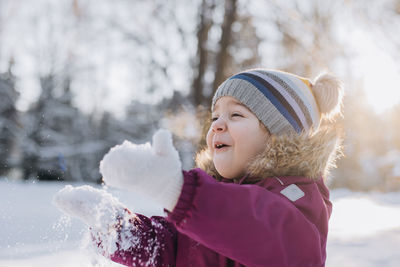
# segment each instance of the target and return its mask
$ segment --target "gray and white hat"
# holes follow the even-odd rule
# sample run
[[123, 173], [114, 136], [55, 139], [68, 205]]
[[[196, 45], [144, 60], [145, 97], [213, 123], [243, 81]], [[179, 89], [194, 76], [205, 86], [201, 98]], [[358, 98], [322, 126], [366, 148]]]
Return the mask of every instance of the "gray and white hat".
[[267, 128], [274, 135], [306, 132], [318, 129], [322, 116], [330, 117], [339, 112], [343, 93], [343, 89], [339, 80], [330, 74], [325, 74], [318, 77], [314, 84], [308, 79], [289, 73], [277, 70], [261, 69], [252, 69], [234, 75], [222, 83], [218, 88], [212, 100], [212, 111], [217, 100], [224, 96], [232, 96], [249, 108]]

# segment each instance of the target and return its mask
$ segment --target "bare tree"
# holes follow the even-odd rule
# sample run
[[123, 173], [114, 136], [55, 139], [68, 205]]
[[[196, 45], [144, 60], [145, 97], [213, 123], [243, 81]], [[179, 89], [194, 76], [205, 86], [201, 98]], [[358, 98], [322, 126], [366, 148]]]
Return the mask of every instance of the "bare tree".
[[226, 72], [227, 67], [229, 60], [229, 48], [232, 43], [233, 39], [232, 27], [233, 23], [237, 20], [237, 0], [225, 0], [225, 4], [224, 17], [223, 23], [221, 27], [222, 29], [222, 33], [221, 38], [219, 44], [219, 51], [216, 57], [216, 62], [215, 75], [213, 85], [214, 91], [221, 84], [228, 74]]
[[300, 5], [298, 1], [292, 1], [290, 5], [281, 5], [281, 2], [277, 2], [272, 6], [274, 11], [274, 22], [281, 35], [280, 42], [276, 46], [280, 48], [279, 59], [279, 64], [281, 68], [307, 77], [312, 77], [322, 70], [330, 68], [335, 59], [339, 58], [343, 53], [343, 48], [335, 37], [333, 32], [334, 22], [334, 11], [337, 7], [337, 3], [326, 2], [322, 3], [321, 1], [314, 0], [305, 5]]
[[209, 63], [208, 60], [209, 54], [207, 46], [209, 32], [214, 23], [211, 15], [215, 8], [215, 0], [209, 1], [203, 0], [201, 6], [198, 17], [199, 17], [199, 20], [197, 28], [197, 53], [195, 61], [194, 59], [195, 65], [194, 69], [195, 75], [192, 84], [192, 93], [193, 103], [196, 107], [204, 103], [204, 97], [203, 93], [204, 83], [204, 76]]
[[[197, 36], [197, 60], [194, 61], [193, 69], [197, 75], [194, 77], [192, 85], [192, 95], [195, 100], [194, 105], [203, 105], [206, 109], [210, 105], [213, 94], [220, 84], [229, 76], [245, 68], [254, 66], [261, 61], [257, 50], [261, 39], [257, 35], [255, 27], [251, 16], [245, 8], [239, 9], [239, 1], [235, 0], [227, 0], [225, 1], [211, 2], [211, 7], [209, 1], [203, 1], [203, 7], [200, 11]], [[222, 11], [222, 23], [219, 22], [209, 14], [205, 13], [218, 10]], [[216, 38], [210, 39], [207, 35], [212, 27], [221, 34]], [[204, 78], [208, 73], [208, 79]]]

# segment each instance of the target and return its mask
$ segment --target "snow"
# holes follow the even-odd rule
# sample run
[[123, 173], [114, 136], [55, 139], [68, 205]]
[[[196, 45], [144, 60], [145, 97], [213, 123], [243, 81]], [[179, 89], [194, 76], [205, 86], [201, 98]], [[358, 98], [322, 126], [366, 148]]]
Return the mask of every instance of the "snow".
[[[38, 183], [32, 182], [23, 183], [17, 182], [8, 182], [2, 178], [0, 185], [0, 267], [48, 267], [57, 266], [61, 267], [80, 266], [120, 266], [119, 264], [111, 263], [101, 256], [94, 253], [90, 245], [87, 227], [80, 220], [72, 218], [66, 216], [52, 204], [53, 196], [67, 184], [59, 182], [42, 182]], [[130, 209], [147, 216], [164, 215], [164, 211], [142, 196], [108, 189], [106, 190], [116, 197]], [[91, 186], [101, 189], [97, 184]], [[72, 186], [83, 186], [77, 183]]]
[[69, 185], [67, 185], [56, 194], [53, 199], [53, 204], [68, 215], [78, 218], [85, 222], [89, 226], [94, 227], [100, 230], [106, 229], [111, 224], [115, 221], [115, 218], [124, 212], [124, 205], [116, 198], [104, 190], [95, 188], [91, 186], [87, 185], [76, 187]]
[[[93, 252], [89, 245], [86, 227], [81, 221], [74, 218], [67, 217], [52, 204], [52, 199], [56, 192], [65, 187], [65, 183], [53, 183], [49, 182], [33, 183], [10, 182], [3, 179], [0, 184], [0, 267], [48, 267], [57, 266], [61, 267], [120, 266], [107, 260]], [[397, 248], [400, 243], [400, 192], [384, 193], [358, 193], [343, 189], [337, 189], [330, 192], [334, 208], [330, 223], [330, 228], [327, 251], [327, 267], [342, 266], [350, 267], [395, 266], [400, 266], [400, 255]], [[142, 196], [106, 188], [104, 188], [130, 209], [147, 216], [156, 215], [163, 215], [163, 211], [150, 201]], [[105, 189], [97, 185], [90, 185], [100, 190]], [[76, 183], [74, 187], [83, 185]]]
[[327, 266], [347, 266], [351, 267], [362, 266], [370, 267], [375, 266], [400, 266], [400, 255], [397, 248], [400, 243], [400, 192], [393, 192], [384, 194], [375, 192], [367, 193], [357, 193], [342, 189], [333, 190], [331, 197], [333, 201], [334, 208], [330, 222], [330, 229], [327, 249], [328, 253]]

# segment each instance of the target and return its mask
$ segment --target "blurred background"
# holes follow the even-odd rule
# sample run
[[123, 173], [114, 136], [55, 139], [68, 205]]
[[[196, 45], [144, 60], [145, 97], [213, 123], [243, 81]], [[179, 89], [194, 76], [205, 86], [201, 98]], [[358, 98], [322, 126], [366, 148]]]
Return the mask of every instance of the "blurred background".
[[[76, 256], [77, 250], [54, 257], [54, 238], [64, 245], [70, 232], [70, 248], [75, 248], [81, 230], [60, 230], [59, 213], [50, 204], [52, 195], [66, 183], [102, 183], [97, 165], [109, 148], [127, 139], [138, 144], [150, 141], [152, 134], [161, 126], [174, 132], [174, 141], [186, 169], [192, 168], [195, 152], [200, 148], [213, 92], [224, 79], [241, 70], [256, 67], [276, 68], [314, 79], [320, 72], [329, 71], [340, 77], [346, 87], [342, 122], [345, 131], [344, 154], [329, 180], [334, 206], [328, 250], [328, 266], [400, 266], [400, 256], [395, 249], [400, 241], [400, 8], [400, 0], [339, 0], [333, 1], [311, 0], [112, 0], [0, 0], [0, 197], [0, 249], [1, 266], [53, 266], [62, 262], [65, 266], [79, 266], [63, 261]], [[42, 260], [32, 261], [29, 256], [43, 254], [53, 257], [47, 265]], [[154, 213], [150, 207], [142, 212]], [[20, 259], [19, 263], [4, 260]], [[97, 266], [92, 262], [85, 266]]]
[[195, 0], [153, 1], [131, 0], [64, 0], [56, 1], [0, 0], [0, 175], [15, 179], [99, 181], [98, 163], [108, 149], [126, 139], [136, 142], [147, 142], [158, 127], [170, 128], [176, 135], [176, 142], [187, 169], [193, 165], [193, 157], [202, 134], [213, 92], [225, 78], [243, 69], [257, 67], [276, 68], [313, 78], [323, 71], [331, 71], [343, 80], [346, 91], [344, 118], [346, 137], [344, 147], [345, 157], [338, 162], [339, 167], [331, 181], [331, 187], [346, 187], [358, 190], [378, 189], [387, 191], [400, 189], [400, 34], [400, 0], [374, 1], [305, 1]]
[[100, 181], [97, 164], [107, 150], [126, 139], [136, 142], [147, 142], [157, 128], [164, 127], [173, 131], [186, 169], [193, 166], [193, 157], [203, 134], [203, 129], [213, 92], [225, 78], [243, 69], [255, 67], [277, 68], [314, 79], [322, 71], [331, 71], [343, 80], [346, 92], [344, 114], [346, 137], [344, 149], [346, 157], [341, 159], [331, 181], [331, 187], [346, 187], [356, 190], [377, 189], [387, 191], [400, 189], [400, 36], [398, 32], [400, 21], [400, 1], [396, 0], [347, 0], [329, 1], [191, 0], [152, 1], [136, 0], [34, 0], [0, 0], [0, 175], [13, 179]]
[[195, 0], [148, 1], [140, 0], [34, 0], [0, 0], [0, 175], [12, 179], [99, 181], [98, 163], [109, 148], [127, 139], [139, 143], [149, 141], [154, 131], [161, 126], [172, 130], [186, 169], [192, 167], [194, 154], [198, 149], [213, 92], [223, 80], [234, 73], [247, 68], [258, 67], [276, 68], [314, 79], [322, 71], [331, 71], [343, 80], [346, 92], [343, 124], [346, 132], [344, 151], [346, 156], [339, 161], [330, 183], [331, 188], [346, 187], [355, 190], [376, 190], [390, 191], [400, 189], [400, 35], [400, 0], [350, 0], [327, 1]]

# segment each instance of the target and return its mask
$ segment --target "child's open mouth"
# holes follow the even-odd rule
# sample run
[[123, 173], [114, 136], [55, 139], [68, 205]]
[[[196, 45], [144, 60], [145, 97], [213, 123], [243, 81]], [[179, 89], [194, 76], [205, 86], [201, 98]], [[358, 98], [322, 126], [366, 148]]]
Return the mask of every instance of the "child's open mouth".
[[214, 147], [216, 151], [221, 151], [226, 150], [229, 146], [230, 148], [230, 146], [223, 143], [215, 143]]

